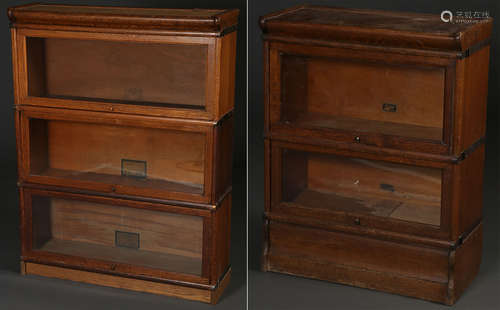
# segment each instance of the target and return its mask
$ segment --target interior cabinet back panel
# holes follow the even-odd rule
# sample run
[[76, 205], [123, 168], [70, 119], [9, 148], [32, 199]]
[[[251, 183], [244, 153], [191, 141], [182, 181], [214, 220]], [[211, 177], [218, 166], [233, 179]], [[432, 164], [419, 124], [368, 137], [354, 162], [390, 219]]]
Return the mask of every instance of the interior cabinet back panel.
[[60, 254], [115, 262], [136, 265], [188, 274], [201, 275], [203, 219], [200, 217], [139, 209], [74, 200], [39, 196], [32, 196], [33, 247], [35, 251], [51, 252]]
[[283, 200], [289, 203], [288, 208], [300, 207], [310, 209], [313, 213], [319, 210], [344, 213], [363, 214], [397, 220], [439, 226], [441, 215], [442, 171], [436, 168], [418, 167], [386, 162], [299, 151], [290, 149], [283, 149], [282, 179], [283, 185]]
[[73, 39], [27, 37], [28, 68], [30, 68], [28, 79], [30, 96], [75, 99], [89, 99], [97, 101], [113, 101], [123, 103], [145, 104], [196, 109], [204, 109], [206, 96], [207, 54], [207, 45], [195, 44], [166, 44]]
[[344, 61], [327, 58], [285, 55], [281, 57], [282, 65], [282, 120], [301, 127], [318, 128], [329, 128], [359, 132], [367, 132], [441, 141], [443, 130], [444, 91], [445, 69], [436, 67], [421, 67], [397, 65], [384, 65], [351, 61]]
[[30, 174], [35, 175], [76, 180], [147, 188], [200, 195], [204, 194], [206, 147], [206, 133], [148, 128], [119, 126], [115, 125], [57, 120], [30, 119]]

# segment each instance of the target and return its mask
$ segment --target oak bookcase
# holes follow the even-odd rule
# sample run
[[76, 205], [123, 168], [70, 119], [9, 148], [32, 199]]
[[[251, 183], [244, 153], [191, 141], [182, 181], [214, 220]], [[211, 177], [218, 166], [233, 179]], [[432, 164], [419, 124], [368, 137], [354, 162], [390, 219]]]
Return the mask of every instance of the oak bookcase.
[[31, 4], [10, 8], [8, 12], [11, 24], [22, 241], [21, 272], [167, 295], [207, 302], [215, 304], [229, 282], [231, 271], [229, 257], [233, 120], [237, 10], [159, 9]]
[[305, 5], [270, 14], [260, 19], [264, 42], [265, 76], [265, 167], [266, 173], [264, 270], [315, 278], [416, 297], [452, 305], [478, 272], [481, 259], [482, 235], [482, 194], [484, 143], [488, 78], [489, 46], [492, 18], [478, 19], [470, 23], [445, 23], [436, 15], [336, 8]]

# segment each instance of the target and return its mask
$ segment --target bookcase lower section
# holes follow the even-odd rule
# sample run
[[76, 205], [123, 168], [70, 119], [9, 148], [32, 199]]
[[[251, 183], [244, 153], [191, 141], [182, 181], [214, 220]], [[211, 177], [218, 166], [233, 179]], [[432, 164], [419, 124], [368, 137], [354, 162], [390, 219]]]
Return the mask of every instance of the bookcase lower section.
[[216, 303], [230, 279], [229, 245], [230, 236], [231, 192], [229, 191], [217, 205], [204, 205], [194, 206], [153, 202], [100, 195], [93, 193], [76, 193], [63, 189], [56, 190], [33, 184], [26, 184], [20, 187], [22, 248], [21, 255], [21, 273], [31, 274], [178, 297], [210, 303]]
[[112, 275], [68, 268], [21, 261], [21, 273], [25, 275], [35, 275], [74, 281], [135, 291], [144, 292], [198, 301], [207, 303], [216, 304], [230, 281], [231, 273], [231, 268], [228, 269], [219, 282], [213, 289], [206, 289], [175, 284], [149, 281]]
[[272, 221], [266, 221], [267, 244], [263, 258], [263, 270], [328, 281], [424, 299], [449, 305], [453, 305], [478, 273], [481, 260], [482, 240], [482, 223], [478, 224], [461, 242], [447, 248], [436, 248], [424, 245], [375, 239], [352, 234]]

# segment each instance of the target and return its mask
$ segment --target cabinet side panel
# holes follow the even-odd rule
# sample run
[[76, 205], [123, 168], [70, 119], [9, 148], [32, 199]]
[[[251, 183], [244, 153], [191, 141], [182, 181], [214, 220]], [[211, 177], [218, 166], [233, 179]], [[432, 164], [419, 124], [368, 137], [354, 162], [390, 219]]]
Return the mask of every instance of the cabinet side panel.
[[215, 128], [215, 152], [214, 179], [213, 183], [214, 187], [213, 203], [218, 203], [219, 199], [232, 187], [233, 140], [234, 124], [234, 117], [231, 117], [223, 121], [220, 125]]
[[28, 207], [30, 202], [29, 201], [29, 195], [26, 195], [23, 187], [19, 187], [19, 206], [20, 226], [19, 226], [21, 245], [21, 255], [23, 256], [27, 254], [30, 249], [30, 243], [28, 239], [29, 237], [28, 230], [30, 229], [31, 225], [30, 221], [31, 217], [30, 211]]
[[[13, 90], [14, 104], [17, 105], [20, 103], [19, 86], [19, 71], [18, 60], [19, 62], [18, 43], [17, 45], [18, 37], [17, 31], [15, 28], [11, 28], [11, 45], [12, 61], [13, 83]], [[16, 139], [17, 161], [18, 177], [22, 176], [23, 166], [22, 141], [21, 116], [21, 112], [16, 109], [15, 112], [15, 121]]]
[[263, 70], [264, 74], [263, 78], [264, 108], [264, 132], [266, 135], [269, 131], [270, 125], [269, 126], [270, 120], [270, 114], [269, 116], [270, 108], [270, 72], [269, 68], [270, 64], [270, 56], [269, 41], [263, 41]]
[[215, 213], [215, 225], [214, 229], [215, 247], [215, 257], [210, 257], [215, 263], [215, 274], [213, 274], [213, 282], [219, 280], [229, 267], [230, 263], [230, 238], [231, 216], [232, 195], [230, 192], [218, 207]]
[[455, 142], [454, 153], [458, 154], [465, 150], [478, 140], [485, 135], [486, 125], [486, 110], [488, 91], [488, 73], [490, 48], [486, 47], [457, 62], [457, 83], [456, 94], [457, 100], [455, 110]]
[[453, 272], [452, 279], [454, 279], [453, 283], [450, 283], [451, 287], [448, 298], [451, 305], [456, 301], [470, 284], [477, 274], [481, 263], [483, 228], [481, 222], [464, 241], [464, 243], [455, 251], [455, 263], [450, 272]]
[[237, 32], [236, 31], [224, 36], [221, 40], [222, 44], [220, 66], [221, 64], [220, 75], [220, 90], [218, 119], [230, 111], [234, 108], [235, 84], [236, 49]]
[[458, 206], [458, 210], [454, 210], [454, 212], [458, 212], [458, 221], [456, 229], [453, 229], [454, 233], [452, 236], [452, 240], [456, 240], [460, 235], [472, 230], [482, 218], [483, 190], [483, 179], [484, 153], [485, 147], [482, 145], [472, 153], [462, 162], [456, 168], [457, 173], [454, 177], [456, 178], [455, 182], [456, 186], [454, 190], [459, 195], [455, 195], [457, 200], [454, 205]]
[[18, 178], [21, 178], [23, 175], [23, 165], [25, 164], [23, 161], [23, 151], [22, 144], [23, 146], [22, 139], [23, 134], [22, 127], [22, 123], [23, 125], [21, 113], [20, 111], [16, 109], [14, 117], [15, 119], [16, 142], [17, 160], [17, 166]]
[[14, 104], [19, 104], [19, 97], [18, 93], [19, 89], [19, 81], [18, 83], [19, 73], [18, 64], [19, 58], [18, 54], [17, 37], [17, 31], [15, 28], [11, 28], [11, 44], [12, 62], [13, 78], [14, 100]]

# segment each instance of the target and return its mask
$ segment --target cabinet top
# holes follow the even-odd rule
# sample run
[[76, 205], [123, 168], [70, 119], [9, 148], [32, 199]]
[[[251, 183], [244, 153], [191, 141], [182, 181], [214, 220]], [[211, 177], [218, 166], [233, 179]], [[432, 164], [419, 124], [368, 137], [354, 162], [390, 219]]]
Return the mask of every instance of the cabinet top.
[[8, 8], [8, 17], [14, 27], [33, 26], [77, 27], [96, 28], [114, 28], [144, 30], [155, 30], [179, 32], [209, 36], [220, 36], [235, 29], [238, 19], [239, 9], [178, 9], [156, 8], [141, 8], [98, 6], [55, 5], [47, 4], [29, 4]]
[[[464, 51], [478, 44], [483, 44], [491, 36], [492, 18], [485, 12], [472, 12], [473, 16], [466, 18], [464, 12], [460, 12], [460, 16], [453, 16], [452, 21], [444, 22], [439, 14], [429, 14], [394, 12], [377, 10], [353, 9], [319, 6], [303, 5], [272, 13], [261, 17], [260, 24], [267, 38], [276, 37], [283, 37], [300, 39], [336, 41], [350, 43], [407, 48], [429, 49], [453, 51]], [[446, 21], [451, 15], [445, 13], [443, 17]]]

